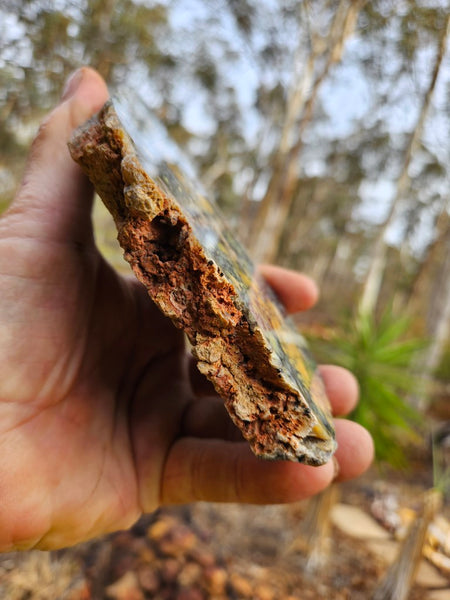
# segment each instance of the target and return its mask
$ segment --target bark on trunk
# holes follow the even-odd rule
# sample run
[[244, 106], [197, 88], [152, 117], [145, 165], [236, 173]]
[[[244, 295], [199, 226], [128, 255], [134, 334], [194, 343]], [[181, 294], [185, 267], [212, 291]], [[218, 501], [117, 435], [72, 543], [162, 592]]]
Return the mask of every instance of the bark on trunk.
[[404, 198], [410, 182], [408, 171], [412, 158], [420, 143], [425, 121], [429, 110], [432, 98], [445, 53], [450, 26], [450, 16], [449, 16], [440, 41], [435, 63], [429, 85], [424, 97], [422, 106], [415, 128], [410, 137], [406, 150], [401, 172], [397, 182], [395, 195], [390, 208], [389, 213], [379, 230], [373, 246], [369, 269], [367, 273], [360, 302], [362, 312], [372, 312], [376, 307], [381, 288], [382, 280], [386, 265], [387, 247], [385, 239], [387, 231], [397, 215], [398, 206]]
[[322, 567], [325, 565], [329, 558], [330, 546], [331, 512], [338, 500], [339, 496], [339, 489], [338, 484], [332, 484], [322, 492], [314, 497], [309, 501], [306, 513], [301, 523], [298, 533], [286, 552], [287, 555], [291, 554], [300, 553], [304, 558], [304, 568], [306, 573], [312, 576]]
[[423, 335], [431, 342], [425, 351], [414, 364], [414, 371], [421, 376], [421, 385], [410, 399], [410, 403], [423, 410], [426, 406], [430, 397], [436, 393], [436, 382], [433, 378], [434, 373], [441, 362], [444, 351], [450, 337], [450, 217], [445, 207], [436, 223], [437, 234], [435, 240], [430, 246], [412, 287], [412, 291], [406, 308], [409, 314], [419, 320], [423, 325]]
[[[329, 44], [330, 48], [323, 67], [315, 80], [308, 98], [303, 104], [301, 114], [292, 122], [299, 121], [296, 133], [296, 142], [284, 153], [279, 152], [275, 160], [273, 174], [268, 186], [267, 191], [261, 203], [260, 210], [255, 223], [252, 244], [253, 255], [256, 261], [270, 261], [275, 258], [282, 235], [285, 223], [290, 211], [299, 169], [299, 157], [303, 143], [302, 135], [312, 118], [319, 91], [332, 66], [341, 60], [346, 41], [353, 33], [356, 26], [357, 18], [365, 0], [359, 0], [351, 2], [347, 0], [341, 0], [335, 15], [329, 34]], [[314, 65], [317, 57], [313, 56]], [[286, 114], [291, 112], [287, 109]]]
[[448, 227], [445, 233], [440, 267], [434, 282], [431, 288], [427, 318], [427, 332], [431, 339], [431, 344], [428, 349], [423, 368], [425, 375], [431, 376], [440, 364], [446, 344], [450, 338], [450, 227]]
[[440, 508], [442, 501], [442, 497], [440, 493], [435, 490], [430, 490], [425, 497], [422, 512], [416, 519], [411, 526], [406, 537], [400, 547], [398, 555], [396, 559], [389, 569], [381, 583], [376, 589], [374, 594], [371, 600], [407, 600], [412, 585], [422, 557], [422, 553], [428, 527]]

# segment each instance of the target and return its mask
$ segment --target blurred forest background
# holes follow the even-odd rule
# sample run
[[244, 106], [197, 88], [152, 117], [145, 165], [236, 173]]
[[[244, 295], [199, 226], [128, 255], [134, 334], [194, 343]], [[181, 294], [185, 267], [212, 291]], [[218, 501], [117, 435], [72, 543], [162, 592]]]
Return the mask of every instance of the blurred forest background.
[[[359, 504], [392, 532], [405, 524], [388, 506], [404, 482], [409, 496], [433, 487], [441, 500], [430, 509], [426, 494], [420, 510], [410, 511], [408, 519], [417, 525], [415, 542], [406, 542], [378, 598], [403, 599], [396, 582], [401, 574], [408, 590], [421, 554], [410, 549], [423, 544], [424, 533], [450, 488], [450, 0], [56, 0], [0, 0], [0, 212], [10, 203], [22, 174], [28, 149], [43, 116], [57, 102], [66, 78], [77, 67], [88, 64], [99, 70], [113, 91], [121, 86], [137, 88], [193, 163], [204, 188], [219, 203], [227, 223], [243, 241], [257, 262], [270, 261], [311, 274], [322, 288], [318, 307], [298, 319], [318, 359], [342, 364], [355, 372], [361, 388], [361, 403], [352, 417], [367, 426], [375, 438], [378, 465], [411, 466], [410, 474], [400, 478], [397, 471], [384, 470], [385, 482], [355, 483], [359, 488], [346, 488], [350, 504]], [[134, 598], [199, 599], [210, 598], [299, 599], [292, 590], [302, 590], [303, 598], [366, 599], [386, 567], [384, 561], [397, 543], [390, 539], [374, 550], [360, 532], [373, 532], [374, 523], [344, 505], [332, 563], [316, 579], [308, 575], [311, 557], [322, 556], [332, 503], [330, 489], [307, 510], [300, 534], [297, 506], [284, 513], [233, 507], [227, 511], [199, 506], [170, 515], [157, 513], [131, 531], [75, 551], [68, 556], [16, 556], [0, 561], [0, 590], [9, 589], [7, 598]], [[115, 240], [113, 221], [97, 202], [94, 214], [98, 245], [117, 268], [126, 268]], [[286, 566], [289, 535], [303, 535], [307, 569], [273, 570], [274, 563]], [[450, 577], [450, 526], [448, 520], [441, 527], [440, 555], [433, 541], [434, 564]], [[79, 595], [65, 595], [52, 585], [73, 589], [73, 557], [79, 556], [84, 565]], [[426, 585], [444, 593], [426, 598], [447, 598], [448, 586], [434, 576]], [[213, 532], [211, 550], [195, 528], [200, 524]], [[262, 592], [255, 592], [255, 573], [261, 574]], [[352, 523], [357, 542], [344, 536]], [[424, 598], [422, 587], [409, 598]], [[223, 563], [224, 547], [232, 558]]]
[[[258, 261], [271, 261], [307, 272], [317, 280], [322, 290], [321, 301], [306, 329], [320, 358], [335, 360], [356, 370], [364, 396], [357, 418], [375, 433], [379, 456], [401, 462], [398, 439], [407, 439], [418, 409], [424, 411], [435, 401], [443, 408], [450, 395], [450, 43], [450, 8], [447, 0], [302, 0], [162, 0], [3, 0], [0, 9], [0, 205], [5, 207], [11, 199], [22, 172], [27, 150], [41, 118], [57, 101], [65, 79], [76, 67], [86, 63], [98, 69], [113, 90], [121, 85], [137, 87], [194, 163], [204, 187], [218, 202], [228, 221]], [[109, 219], [99, 216], [99, 245], [114, 263], [116, 249], [108, 242], [114, 234]], [[448, 409], [441, 408], [441, 421], [448, 417]]]

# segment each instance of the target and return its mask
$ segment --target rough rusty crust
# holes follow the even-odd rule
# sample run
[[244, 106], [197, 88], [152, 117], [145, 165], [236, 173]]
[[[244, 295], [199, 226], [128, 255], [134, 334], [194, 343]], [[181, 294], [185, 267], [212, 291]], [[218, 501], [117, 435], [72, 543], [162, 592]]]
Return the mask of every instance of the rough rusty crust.
[[76, 132], [69, 146], [73, 158], [82, 166], [115, 219], [118, 230], [118, 237], [126, 258], [138, 278], [146, 287], [151, 298], [176, 326], [183, 329], [189, 338], [200, 371], [210, 379], [221, 396], [232, 419], [249, 442], [255, 454], [265, 458], [280, 458], [321, 465], [330, 456], [327, 449], [321, 450], [321, 441], [307, 436], [311, 428], [311, 415], [306, 403], [281, 380], [275, 367], [270, 364], [269, 353], [260, 334], [251, 331], [245, 318], [234, 302], [235, 292], [232, 286], [221, 274], [213, 261], [208, 260], [179, 207], [144, 172], [111, 107], [107, 104], [97, 116]]

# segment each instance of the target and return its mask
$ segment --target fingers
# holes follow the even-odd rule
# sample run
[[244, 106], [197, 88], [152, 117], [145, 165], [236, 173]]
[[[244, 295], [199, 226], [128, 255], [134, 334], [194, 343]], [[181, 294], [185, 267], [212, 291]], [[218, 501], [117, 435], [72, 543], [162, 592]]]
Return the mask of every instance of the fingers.
[[323, 380], [328, 398], [332, 407], [333, 416], [342, 416], [351, 412], [355, 407], [358, 401], [359, 393], [359, 388], [358, 383], [354, 375], [346, 369], [335, 365], [320, 365], [319, 370]]
[[92, 238], [90, 215], [92, 196], [91, 186], [79, 168], [71, 158], [67, 146], [68, 140], [74, 128], [80, 125], [97, 112], [108, 98], [108, 93], [105, 82], [95, 71], [89, 68], [83, 68], [76, 71], [66, 86], [61, 102], [48, 116], [41, 126], [32, 146], [22, 186], [12, 207], [11, 216], [17, 214], [20, 221], [22, 234], [31, 235], [57, 241], [62, 240], [81, 242]]
[[161, 503], [182, 503], [195, 501], [236, 502], [267, 504], [293, 502], [317, 493], [323, 489], [333, 480], [334, 468], [330, 462], [320, 467], [312, 467], [296, 463], [279, 461], [266, 461], [255, 457], [246, 443], [237, 443], [215, 440], [201, 440], [190, 438], [182, 438], [173, 445], [166, 462], [162, 480]]
[[222, 399], [217, 396], [205, 396], [191, 402], [188, 407], [184, 415], [181, 432], [182, 435], [190, 437], [217, 439], [232, 441], [237, 441], [243, 439], [239, 429], [235, 426], [226, 410]]
[[259, 267], [259, 272], [261, 273], [285, 307], [287, 312], [291, 314], [311, 308], [317, 301], [319, 294], [316, 284], [309, 277], [294, 271], [271, 265], [263, 265]]
[[372, 462], [374, 457], [374, 448], [373, 441], [368, 431], [355, 422], [339, 419], [335, 421], [336, 435], [338, 446], [335, 456], [340, 468], [337, 478], [338, 481], [344, 481], [350, 479], [356, 478], [367, 470]]
[[[195, 389], [201, 396], [192, 402], [186, 411], [183, 422], [183, 434], [203, 438], [214, 438], [230, 440], [237, 440], [241, 438], [240, 434], [228, 415], [221, 399], [214, 395], [214, 390], [211, 383], [199, 373], [198, 377], [199, 381]], [[324, 365], [319, 368], [324, 382], [326, 393], [330, 401], [334, 416], [342, 416], [347, 414], [355, 408], [358, 400], [358, 385], [355, 377], [348, 371], [341, 367], [330, 365]], [[194, 363], [192, 363], [192, 372], [197, 371]]]
[[[238, 502], [261, 504], [282, 503], [298, 501], [321, 491], [334, 479], [335, 471], [332, 460], [319, 468], [285, 461], [265, 461], [254, 456], [246, 443], [188, 438], [181, 438], [172, 447], [166, 462], [162, 480], [161, 503], [182, 503], [195, 501]], [[336, 425], [338, 448], [335, 457], [339, 465], [338, 481], [342, 481], [354, 478], [362, 474], [370, 465], [373, 459], [373, 442], [367, 431], [357, 424], [349, 421], [337, 420]]]

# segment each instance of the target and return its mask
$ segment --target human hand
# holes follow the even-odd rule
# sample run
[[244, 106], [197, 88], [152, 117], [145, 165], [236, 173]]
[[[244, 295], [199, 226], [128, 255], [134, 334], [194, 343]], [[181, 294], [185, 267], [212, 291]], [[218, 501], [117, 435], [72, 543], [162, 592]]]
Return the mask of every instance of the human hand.
[[[332, 461], [321, 468], [286, 462], [267, 462], [254, 457], [246, 442], [240, 441], [220, 399], [204, 395], [210, 393], [188, 359], [182, 335], [153, 305], [142, 286], [133, 278], [121, 277], [106, 263], [95, 246], [91, 219], [92, 187], [70, 157], [66, 145], [72, 130], [96, 112], [109, 96], [103, 80], [92, 69], [83, 68], [70, 81], [60, 104], [43, 123], [33, 144], [22, 185], [13, 203], [0, 220], [0, 551], [34, 548], [50, 549], [71, 545], [101, 534], [131, 526], [143, 512], [150, 512], [162, 504], [200, 500], [265, 503], [294, 501], [318, 493], [335, 477]], [[339, 479], [355, 477], [367, 468], [373, 456], [370, 436], [357, 424], [337, 419]], [[291, 313], [312, 306], [317, 292], [312, 282], [303, 276], [271, 266], [263, 273]], [[357, 400], [357, 386], [351, 374], [336, 367], [322, 367], [322, 374], [336, 416], [349, 412]]]

